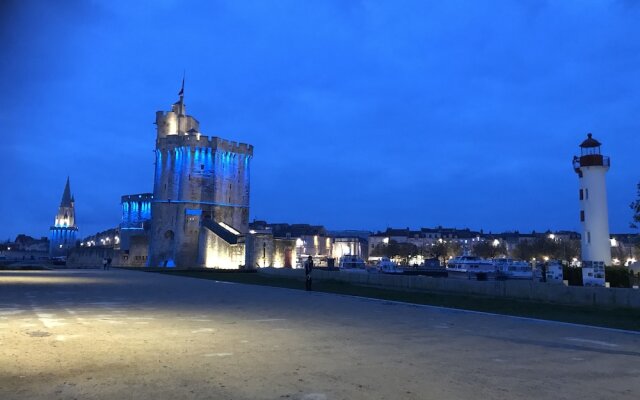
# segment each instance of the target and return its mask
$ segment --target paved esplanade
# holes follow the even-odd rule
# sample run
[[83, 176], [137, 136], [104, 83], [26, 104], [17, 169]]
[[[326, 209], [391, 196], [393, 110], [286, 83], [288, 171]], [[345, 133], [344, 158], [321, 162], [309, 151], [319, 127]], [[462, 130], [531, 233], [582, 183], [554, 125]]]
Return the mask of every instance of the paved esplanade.
[[637, 399], [640, 394], [640, 335], [616, 331], [408, 305], [327, 294], [235, 284], [130, 271], [76, 271], [26, 272], [0, 272], [0, 399], [361, 399], [571, 399], [600, 398]]

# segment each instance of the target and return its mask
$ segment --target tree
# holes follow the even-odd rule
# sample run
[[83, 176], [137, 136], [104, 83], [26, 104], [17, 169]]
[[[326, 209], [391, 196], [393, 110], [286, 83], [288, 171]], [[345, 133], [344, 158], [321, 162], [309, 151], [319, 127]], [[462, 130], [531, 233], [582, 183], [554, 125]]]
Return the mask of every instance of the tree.
[[534, 258], [542, 261], [546, 256], [550, 259], [569, 260], [575, 257], [579, 257], [580, 245], [579, 241], [573, 240], [554, 240], [547, 237], [540, 237], [533, 240], [524, 241], [518, 244], [514, 250], [513, 253], [514, 258], [525, 260], [530, 260]]
[[[637, 199], [630, 204], [630, 208], [632, 209], [633, 213], [632, 220], [631, 225], [630, 223], [631, 228], [637, 229], [640, 225], [640, 183], [638, 183], [637, 188]], [[640, 250], [640, 242], [636, 241], [635, 246], [636, 250]]]
[[640, 183], [638, 183], [637, 188], [637, 196], [638, 198], [630, 204], [630, 208], [633, 210], [632, 223], [630, 224], [632, 228], [637, 229], [640, 224]]
[[446, 258], [448, 247], [447, 249], [447, 244], [441, 241], [433, 244], [428, 250], [429, 254], [434, 258], [436, 258], [442, 261], [444, 261]]
[[371, 256], [376, 257], [391, 257], [389, 251], [389, 246], [385, 244], [381, 243], [377, 244], [371, 252]]
[[433, 258], [437, 258], [443, 262], [445, 262], [448, 257], [454, 257], [460, 254], [461, 248], [460, 244], [456, 242], [448, 241], [450, 242], [443, 241], [439, 241], [425, 249], [428, 254]]
[[405, 262], [408, 262], [409, 257], [413, 255], [417, 255], [419, 253], [416, 245], [409, 243], [400, 243], [394, 240], [390, 240], [388, 244], [381, 243], [374, 247], [371, 254], [372, 256], [381, 257], [390, 257], [388, 258], [399, 257], [405, 259]]
[[493, 242], [483, 241], [476, 244], [473, 248], [473, 252], [476, 256], [484, 258], [494, 258], [500, 255], [507, 255], [506, 245], [502, 242], [494, 244]]

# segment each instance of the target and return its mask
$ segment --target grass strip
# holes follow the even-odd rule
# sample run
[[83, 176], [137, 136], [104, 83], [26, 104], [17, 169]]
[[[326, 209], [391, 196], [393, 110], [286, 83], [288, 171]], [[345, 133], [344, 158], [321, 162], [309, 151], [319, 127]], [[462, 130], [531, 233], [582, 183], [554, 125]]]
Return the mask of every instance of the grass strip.
[[[509, 298], [414, 291], [392, 289], [359, 285], [344, 282], [327, 280], [313, 280], [313, 291], [364, 297], [451, 308], [541, 319], [628, 330], [640, 331], [640, 310], [629, 308], [603, 308], [587, 306], [576, 306], [518, 300]], [[145, 270], [149, 272], [156, 272], [170, 275], [196, 278], [304, 290], [304, 282], [299, 279], [274, 276], [258, 273], [250, 273], [180, 270]]]

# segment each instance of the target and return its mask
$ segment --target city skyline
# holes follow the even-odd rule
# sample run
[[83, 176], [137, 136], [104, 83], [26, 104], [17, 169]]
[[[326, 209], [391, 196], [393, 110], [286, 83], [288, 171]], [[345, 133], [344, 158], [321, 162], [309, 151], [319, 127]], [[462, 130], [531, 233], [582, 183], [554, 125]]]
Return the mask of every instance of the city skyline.
[[[5, 95], [0, 106], [9, 149], [0, 173], [8, 193], [0, 200], [5, 218], [0, 234], [12, 238], [20, 232], [44, 237], [57, 210], [67, 174], [75, 194], [80, 238], [119, 224], [121, 194], [150, 192], [153, 175], [154, 113], [177, 99], [183, 73], [186, 69], [185, 101], [191, 114], [201, 121], [203, 134], [254, 144], [250, 219], [323, 225], [330, 229], [382, 230], [389, 227], [447, 226], [485, 231], [567, 229], [579, 231], [577, 182], [570, 162], [588, 131], [603, 143], [602, 152], [613, 159], [608, 184], [611, 232], [630, 232], [631, 210], [639, 177], [637, 122], [639, 78], [633, 74], [640, 47], [633, 39], [640, 29], [633, 25], [640, 10], [627, 2], [610, 1], [597, 5], [549, 5], [540, 1], [535, 8], [505, 1], [491, 11], [501, 16], [496, 25], [485, 8], [466, 4], [391, 6], [365, 2], [331, 2], [315, 5], [289, 3], [284, 7], [228, 2], [184, 7], [173, 1], [127, 8], [123, 3], [76, 2], [54, 7], [40, 2], [12, 3], [3, 13], [2, 36], [9, 45], [0, 64]], [[35, 26], [33, 34], [22, 37], [18, 26]], [[175, 20], [193, 22], [184, 29], [175, 29]]]

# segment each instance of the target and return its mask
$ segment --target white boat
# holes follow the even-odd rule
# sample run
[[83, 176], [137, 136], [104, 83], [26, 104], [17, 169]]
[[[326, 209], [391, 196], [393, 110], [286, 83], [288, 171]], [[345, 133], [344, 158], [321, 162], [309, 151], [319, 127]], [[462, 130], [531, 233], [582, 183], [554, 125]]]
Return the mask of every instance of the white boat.
[[483, 274], [485, 278], [489, 275], [495, 274], [495, 266], [491, 260], [487, 260], [476, 256], [470, 256], [466, 255], [453, 258], [447, 261], [446, 268], [450, 277], [463, 276], [469, 278], [479, 278]]
[[359, 257], [351, 255], [345, 255], [340, 258], [339, 263], [339, 267], [340, 271], [351, 272], [368, 272], [364, 260]]
[[374, 264], [374, 268], [379, 272], [389, 274], [403, 274], [404, 270], [398, 267], [398, 265], [390, 260], [388, 257], [382, 257]]
[[530, 264], [525, 261], [520, 261], [507, 258], [499, 258], [491, 260], [494, 265], [497, 277], [505, 279], [533, 279], [533, 270]]

